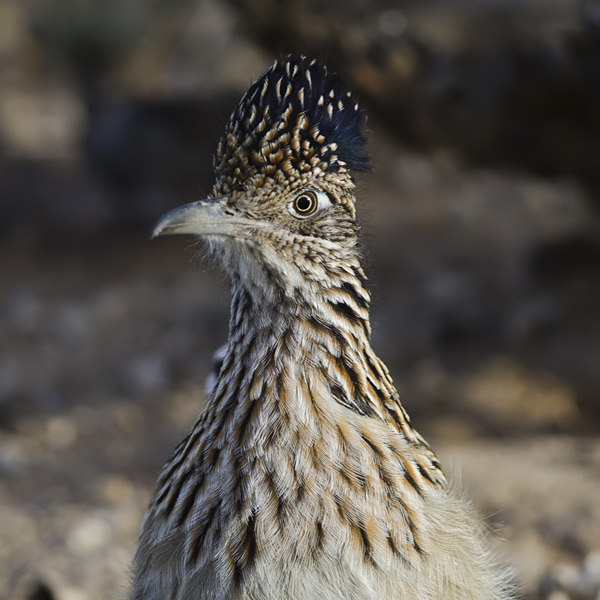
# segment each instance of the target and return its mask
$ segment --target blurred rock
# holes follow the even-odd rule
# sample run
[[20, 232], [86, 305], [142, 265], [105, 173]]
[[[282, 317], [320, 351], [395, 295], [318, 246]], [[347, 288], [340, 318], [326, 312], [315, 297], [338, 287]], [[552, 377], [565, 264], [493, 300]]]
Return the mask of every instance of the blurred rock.
[[53, 417], [47, 422], [46, 437], [46, 442], [51, 450], [60, 450], [70, 447], [76, 441], [78, 434], [77, 426], [74, 420], [66, 417]]
[[514, 435], [522, 431], [567, 431], [572, 430], [579, 417], [575, 393], [550, 374], [535, 374], [527, 371], [509, 360], [500, 358], [486, 363], [480, 370], [469, 375], [464, 383], [464, 391], [459, 395], [469, 407], [469, 412], [473, 411], [475, 419], [497, 430], [508, 432]]
[[125, 365], [123, 375], [127, 391], [130, 393], [144, 397], [159, 393], [165, 390], [169, 382], [169, 372], [167, 363], [164, 356], [154, 353], [149, 353], [136, 356]]
[[78, 156], [80, 141], [86, 126], [86, 114], [78, 96], [67, 87], [48, 90], [48, 86], [36, 89], [15, 89], [14, 86], [0, 85], [0, 138], [8, 156], [14, 158], [43, 159], [48, 157], [49, 148], [54, 160], [72, 160]]
[[87, 515], [77, 523], [67, 535], [66, 542], [69, 549], [76, 553], [87, 553], [96, 549], [108, 545], [110, 532], [110, 526], [105, 515], [100, 513]]
[[596, 552], [587, 555], [582, 564], [576, 565], [563, 563], [554, 566], [540, 584], [540, 591], [543, 597], [552, 600], [563, 597], [568, 600], [598, 600], [600, 596], [600, 553]]

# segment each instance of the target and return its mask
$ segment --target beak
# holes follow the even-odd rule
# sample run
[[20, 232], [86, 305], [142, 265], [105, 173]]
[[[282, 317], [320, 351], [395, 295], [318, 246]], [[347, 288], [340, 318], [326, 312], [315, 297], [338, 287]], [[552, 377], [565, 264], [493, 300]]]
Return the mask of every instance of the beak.
[[154, 226], [151, 236], [152, 239], [161, 235], [178, 234], [213, 235], [220, 235], [240, 237], [240, 226], [256, 226], [256, 222], [237, 215], [237, 212], [227, 205], [227, 200], [225, 196], [213, 198], [202, 200], [175, 208], [161, 217]]

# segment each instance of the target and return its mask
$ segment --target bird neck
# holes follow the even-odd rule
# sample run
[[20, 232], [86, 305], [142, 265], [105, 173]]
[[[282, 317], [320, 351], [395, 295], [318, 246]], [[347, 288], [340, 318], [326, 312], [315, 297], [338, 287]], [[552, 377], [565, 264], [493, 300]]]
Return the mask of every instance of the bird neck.
[[[193, 514], [196, 506], [207, 506], [195, 498], [203, 489], [200, 484], [214, 475], [215, 484], [208, 485], [211, 516], [231, 505], [231, 499], [254, 498], [250, 485], [265, 475], [282, 484], [271, 493], [296, 501], [312, 481], [313, 497], [318, 500], [333, 484], [341, 486], [347, 496], [360, 488], [370, 494], [368, 472], [375, 464], [380, 477], [398, 499], [405, 496], [405, 482], [418, 493], [427, 487], [443, 485], [445, 480], [437, 459], [424, 440], [412, 428], [385, 366], [375, 355], [369, 343], [369, 296], [364, 287], [364, 274], [358, 262], [345, 261], [344, 268], [331, 269], [327, 277], [305, 279], [311, 287], [280, 285], [269, 291], [262, 276], [233, 279], [230, 335], [224, 360], [209, 399], [189, 436], [181, 443], [158, 483], [155, 504], [182, 523]], [[192, 473], [201, 473], [201, 479], [182, 500], [181, 491]], [[337, 473], [344, 482], [331, 483]], [[205, 543], [202, 534], [196, 544]]]
[[357, 258], [348, 257], [345, 261], [338, 261], [321, 264], [310, 263], [291, 266], [282, 270], [267, 269], [256, 276], [233, 279], [230, 336], [254, 326], [261, 330], [271, 330], [276, 337], [285, 330], [296, 327], [299, 321], [307, 321], [306, 326], [325, 326], [342, 331], [355, 330], [368, 340], [371, 332], [369, 317], [370, 296], [365, 287], [366, 278]]
[[307, 452], [319, 442], [321, 448], [329, 448], [321, 454], [339, 453], [339, 445], [386, 444], [411, 464], [418, 465], [418, 479], [436, 485], [444, 480], [435, 456], [420, 435], [413, 429], [400, 401], [388, 371], [372, 350], [369, 340], [369, 296], [364, 287], [364, 274], [357, 261], [320, 280], [310, 279], [310, 287], [278, 286], [277, 292], [265, 293], [263, 282], [250, 284], [234, 280], [228, 349], [209, 402], [196, 427], [198, 434], [202, 431], [218, 448], [233, 436], [247, 457], [262, 455], [268, 447], [304, 448]]
[[[370, 344], [369, 295], [364, 286], [365, 276], [358, 259], [344, 261], [343, 265], [330, 263], [315, 271], [297, 278], [289, 277], [272, 285], [275, 274], [253, 278], [233, 278], [230, 335], [227, 352], [210, 404], [251, 404], [257, 401], [264, 407], [271, 403], [276, 404], [279, 411], [283, 402], [285, 413], [293, 418], [305, 416], [307, 403], [317, 403], [323, 411], [342, 410], [342, 416], [350, 410], [353, 415], [378, 416], [381, 421], [392, 421], [410, 438], [413, 431], [386, 368], [373, 352]], [[267, 287], [264, 279], [270, 279], [272, 287]], [[303, 283], [295, 287], [294, 280]]]

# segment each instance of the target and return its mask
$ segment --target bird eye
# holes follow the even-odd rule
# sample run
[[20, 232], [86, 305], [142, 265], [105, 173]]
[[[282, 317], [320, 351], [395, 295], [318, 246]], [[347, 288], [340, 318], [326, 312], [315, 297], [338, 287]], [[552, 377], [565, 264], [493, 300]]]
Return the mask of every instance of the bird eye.
[[312, 190], [306, 190], [295, 198], [292, 204], [293, 214], [298, 217], [304, 218], [310, 216], [318, 210], [330, 205], [331, 203], [328, 197], [325, 193]]
[[294, 203], [294, 210], [301, 216], [307, 216], [311, 214], [316, 210], [317, 206], [317, 201], [316, 194], [311, 191], [307, 191], [295, 198]]

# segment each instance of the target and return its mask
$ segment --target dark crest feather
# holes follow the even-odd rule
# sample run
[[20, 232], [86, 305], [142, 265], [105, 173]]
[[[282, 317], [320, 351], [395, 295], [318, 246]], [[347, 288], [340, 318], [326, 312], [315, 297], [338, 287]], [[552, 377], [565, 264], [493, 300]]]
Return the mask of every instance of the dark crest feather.
[[[328, 75], [326, 67], [317, 61], [309, 61], [303, 57], [290, 57], [278, 61], [253, 83], [230, 118], [225, 136], [221, 140], [215, 160], [215, 171], [227, 189], [254, 173], [267, 171], [266, 167], [288, 159], [287, 164], [301, 171], [302, 162], [318, 156], [322, 169], [328, 171], [346, 170], [363, 171], [369, 169], [363, 132], [364, 114], [339, 77]], [[302, 126], [298, 126], [303, 116]]]

